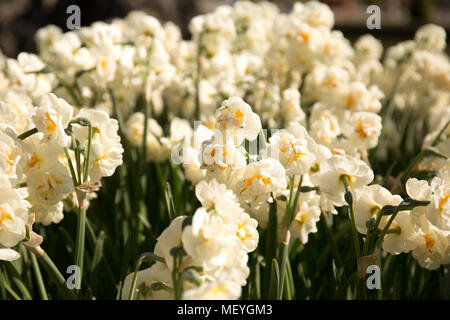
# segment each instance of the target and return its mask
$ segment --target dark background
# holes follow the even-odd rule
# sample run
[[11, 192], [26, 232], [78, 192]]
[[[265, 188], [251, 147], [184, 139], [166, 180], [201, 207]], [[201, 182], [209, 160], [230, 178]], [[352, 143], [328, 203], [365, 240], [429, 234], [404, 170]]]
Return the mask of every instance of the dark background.
[[[130, 11], [136, 9], [143, 10], [164, 22], [171, 20], [181, 27], [184, 37], [189, 39], [188, 22], [193, 16], [210, 11], [220, 4], [233, 4], [235, 0], [97, 0], [85, 1], [63, 0], [0, 0], [0, 50], [9, 57], [14, 57], [21, 51], [35, 52], [36, 48], [33, 38], [35, 33], [39, 28], [49, 24], [55, 24], [67, 31], [66, 20], [69, 16], [66, 12], [68, 5], [76, 4], [81, 8], [81, 23], [84, 27], [100, 19], [106, 21], [115, 17], [123, 17]], [[399, 41], [412, 38], [417, 27], [428, 22], [433, 22], [444, 26], [449, 34], [450, 26], [450, 0], [359, 0], [330, 0], [324, 1], [330, 5], [335, 13], [336, 29], [342, 30], [347, 38], [354, 40], [360, 35], [369, 32], [382, 40], [385, 45], [391, 45]], [[367, 14], [366, 10], [369, 4], [379, 4], [382, 10], [381, 17], [381, 30], [367, 30], [366, 25]], [[273, 0], [283, 12], [289, 11], [295, 0]]]

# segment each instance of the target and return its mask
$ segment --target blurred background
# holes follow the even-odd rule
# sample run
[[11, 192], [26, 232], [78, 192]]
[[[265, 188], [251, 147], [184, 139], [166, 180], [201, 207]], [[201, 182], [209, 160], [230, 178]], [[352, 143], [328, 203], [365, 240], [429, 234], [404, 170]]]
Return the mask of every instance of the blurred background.
[[[225, 4], [233, 4], [237, 0], [96, 0], [86, 1], [64, 0], [0, 0], [0, 50], [9, 57], [15, 57], [21, 51], [35, 52], [36, 48], [33, 37], [38, 28], [50, 24], [54, 24], [67, 31], [66, 20], [69, 16], [66, 12], [67, 7], [72, 4], [80, 5], [81, 12], [81, 25], [85, 26], [99, 20], [107, 21], [115, 17], [124, 17], [129, 11], [138, 9], [143, 10], [164, 22], [169, 20], [175, 22], [181, 29], [185, 38], [189, 38], [188, 23], [193, 16], [211, 11], [217, 6]], [[341, 30], [348, 39], [354, 40], [361, 35], [368, 32], [383, 41], [386, 47], [399, 41], [413, 38], [415, 31], [420, 25], [431, 22], [439, 24], [446, 28], [448, 35], [450, 30], [450, 0], [327, 0], [322, 2], [329, 4], [335, 14], [335, 28]], [[370, 4], [378, 4], [381, 9], [381, 30], [368, 30], [366, 26], [367, 15], [366, 10]], [[295, 0], [271, 0], [284, 12], [289, 12]]]

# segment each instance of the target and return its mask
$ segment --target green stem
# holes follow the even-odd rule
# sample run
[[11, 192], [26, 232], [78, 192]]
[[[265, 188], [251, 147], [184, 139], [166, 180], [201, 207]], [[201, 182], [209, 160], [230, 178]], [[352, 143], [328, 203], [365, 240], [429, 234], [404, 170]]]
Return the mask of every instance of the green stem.
[[[350, 213], [352, 230], [353, 239], [357, 265], [361, 254], [359, 241], [358, 234], [356, 227], [355, 219], [354, 214], [353, 200], [353, 196], [351, 196], [352, 200], [350, 204], [349, 202], [348, 205]], [[349, 184], [348, 177], [344, 175], [342, 178], [342, 182], [343, 182], [345, 187], [346, 193], [352, 195], [350, 189]]]
[[78, 182], [79, 186], [82, 182], [81, 157], [81, 152], [79, 148], [79, 144], [78, 142], [72, 134], [72, 143], [74, 150], [76, 166], [76, 170], [78, 179]]
[[422, 161], [425, 156], [426, 151], [424, 150], [422, 150], [422, 151], [418, 153], [414, 159], [410, 163], [405, 171], [402, 176], [401, 179], [402, 184], [404, 184], [410, 176], [411, 172], [416, 166], [420, 161]]
[[23, 300], [20, 297], [9, 285], [5, 284], [5, 288], [10, 295], [16, 300]]
[[89, 124], [88, 129], [88, 144], [86, 152], [86, 157], [84, 163], [83, 182], [84, 183], [87, 181], [89, 173], [90, 158], [92, 142], [92, 126], [93, 125]]
[[297, 210], [299, 198], [301, 191], [303, 176], [302, 177], [301, 175], [300, 180], [294, 197], [293, 204], [290, 199], [289, 203], [292, 204], [287, 208], [286, 213], [285, 224], [288, 229], [292, 222], [292, 221], [294, 218], [295, 211]]
[[381, 209], [377, 208], [376, 211], [377, 216], [373, 229], [369, 230], [368, 228], [366, 239], [364, 243], [363, 252], [363, 256], [367, 255], [378, 232], [378, 228], [382, 218], [382, 214], [380, 214]]
[[64, 151], [68, 162], [74, 187], [76, 188], [79, 184], [77, 180], [77, 178], [74, 167], [73, 168], [73, 163], [72, 163], [68, 148], [66, 147], [64, 147]]
[[147, 190], [146, 191], [147, 181], [147, 172], [146, 168], [147, 160], [147, 142], [148, 126], [148, 122], [150, 107], [150, 101], [145, 101], [144, 110], [144, 128], [142, 146], [142, 151], [140, 167], [142, 180], [139, 182], [141, 182], [142, 196], [143, 197], [145, 198]]
[[175, 300], [180, 300], [182, 295], [181, 292], [180, 288], [180, 284], [181, 280], [177, 271], [179, 267], [179, 257], [178, 255], [174, 255], [173, 258], [173, 262], [172, 279], [174, 292], [174, 296]]
[[327, 218], [329, 214], [327, 211], [327, 216], [322, 216], [321, 220], [324, 226], [326, 234], [327, 234], [330, 240], [333, 252], [336, 260], [339, 265], [341, 268], [344, 264], [338, 249], [337, 242], [333, 233], [330, 226], [328, 225]]
[[[58, 269], [48, 255], [44, 252], [44, 254], [38, 257], [38, 261], [42, 264], [47, 271], [52, 277], [55, 281], [60, 291], [66, 299], [75, 300], [77, 300], [77, 296], [67, 287], [66, 280], [59, 271]], [[34, 249], [28, 248], [29, 249], [33, 250]]]
[[266, 137], [264, 133], [264, 129], [261, 129], [259, 133], [259, 138], [260, 136], [259, 141], [261, 142], [261, 146], [260, 146], [262, 150], [259, 150], [259, 155], [262, 155], [261, 151], [266, 150], [267, 150], [267, 144]]
[[277, 234], [277, 207], [275, 199], [269, 205], [269, 220], [267, 229], [266, 242], [266, 252], [265, 257], [266, 267], [265, 278], [263, 282], [264, 286], [264, 292], [267, 293], [267, 297], [271, 296], [270, 295], [270, 289], [269, 285], [271, 276], [272, 260], [275, 256], [276, 252]]
[[134, 300], [134, 294], [136, 286], [137, 278], [137, 276], [144, 258], [142, 255], [137, 261], [131, 286], [128, 300]]
[[440, 130], [438, 134], [435, 138], [432, 143], [432, 146], [436, 146], [439, 142], [441, 136], [445, 131], [450, 124], [450, 118], [441, 130]]
[[[77, 221], [77, 231], [76, 248], [75, 265], [77, 265], [80, 269], [80, 276], [81, 274], [80, 284], [81, 286], [83, 275], [84, 259], [85, 243], [85, 239], [86, 217], [86, 208], [80, 207], [78, 216]], [[83, 206], [83, 203], [79, 203], [80, 206]]]
[[397, 81], [387, 102], [385, 106], [381, 112], [381, 115], [383, 124], [385, 123], [386, 119], [390, 118], [392, 115], [394, 107], [394, 98], [395, 96], [398, 92], [400, 88], [400, 83], [401, 82]]
[[395, 210], [391, 216], [387, 223], [383, 229], [376, 243], [375, 248], [379, 247], [388, 231], [390, 226], [395, 218], [399, 211], [400, 206], [396, 206]]
[[286, 270], [288, 262], [288, 252], [289, 244], [287, 243], [280, 243], [279, 248], [279, 256], [278, 260], [280, 261], [280, 277], [278, 295], [277, 299], [282, 301], [284, 290], [285, 278]]
[[43, 280], [42, 276], [37, 260], [36, 256], [33, 254], [29, 255], [31, 256], [32, 267], [35, 274], [36, 280], [38, 286], [39, 292], [41, 296], [42, 300], [48, 300], [48, 296], [46, 290]]
[[5, 288], [6, 281], [4, 277], [5, 277], [2, 270], [1, 265], [0, 266], [0, 292], [2, 296], [2, 300], [6, 300], [7, 299], [6, 290], [6, 286]]
[[18, 139], [23, 140], [32, 135], [38, 132], [37, 128], [32, 128], [34, 129], [31, 129], [17, 136]]

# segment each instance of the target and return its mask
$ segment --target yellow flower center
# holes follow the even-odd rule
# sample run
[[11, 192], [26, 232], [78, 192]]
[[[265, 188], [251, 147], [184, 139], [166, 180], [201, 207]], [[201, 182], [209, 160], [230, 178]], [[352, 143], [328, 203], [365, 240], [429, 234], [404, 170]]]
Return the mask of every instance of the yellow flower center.
[[433, 238], [432, 237], [431, 233], [427, 233], [424, 237], [426, 244], [427, 249], [429, 249], [429, 250], [433, 247], [435, 242]]
[[104, 154], [95, 160], [96, 162], [96, 166], [99, 167], [99, 162], [105, 159], [106, 157], [106, 155]]
[[306, 32], [300, 32], [299, 35], [304, 41], [308, 41], [309, 39], [309, 34]]
[[241, 224], [238, 224], [238, 230], [236, 232], [236, 236], [243, 242], [248, 239], [253, 237], [252, 236], [250, 233], [246, 232], [244, 228], [246, 224], [245, 222]]
[[326, 80], [325, 85], [326, 87], [333, 88], [337, 88], [338, 84], [337, 81], [337, 77], [333, 74]]
[[299, 214], [295, 217], [295, 221], [301, 226], [303, 226], [307, 219], [307, 218], [306, 214]]
[[263, 175], [258, 174], [254, 174], [252, 177], [245, 179], [244, 183], [245, 185], [243, 189], [240, 191], [242, 192], [248, 189], [251, 185], [255, 179], [259, 180], [263, 182], [263, 184], [267, 185], [272, 183], [271, 180], [271, 178]]
[[[12, 220], [12, 219], [11, 215], [7, 212], [6, 211], [6, 210], [0, 207], [0, 226], [2, 226], [4, 221], [7, 220], [13, 221]], [[5, 230], [0, 230], [0, 232], [2, 232]]]
[[243, 121], [244, 114], [239, 110], [237, 112], [236, 110], [235, 116], [241, 120], [239, 121]]
[[450, 193], [446, 194], [445, 194], [441, 197], [439, 205], [439, 210], [442, 211], [444, 207], [450, 198]]
[[29, 168], [34, 168], [36, 165], [37, 169], [40, 169], [40, 164], [43, 160], [43, 159], [38, 157], [38, 155], [34, 152], [32, 157], [28, 163], [29, 164], [27, 164]]
[[57, 126], [55, 122], [52, 119], [49, 113], [47, 112], [46, 111], [45, 115], [47, 122], [48, 120], [48, 125], [46, 129], [49, 131], [54, 132], [57, 130]]
[[353, 106], [355, 101], [354, 102], [354, 98], [352, 95], [348, 97], [346, 104], [347, 107], [351, 107]]
[[104, 59], [102, 60], [101, 60], [100, 64], [103, 71], [106, 69], [106, 60]]
[[356, 131], [361, 139], [364, 138], [371, 136], [375, 133], [375, 130], [372, 125], [368, 122], [360, 122], [357, 127], [356, 130]]
[[227, 287], [224, 285], [220, 285], [215, 287], [214, 287], [209, 290], [214, 297], [218, 296], [219, 294], [227, 291]]
[[12, 153], [9, 153], [8, 155], [8, 159], [6, 160], [6, 164], [10, 166], [10, 167], [14, 166], [14, 161], [12, 159]]

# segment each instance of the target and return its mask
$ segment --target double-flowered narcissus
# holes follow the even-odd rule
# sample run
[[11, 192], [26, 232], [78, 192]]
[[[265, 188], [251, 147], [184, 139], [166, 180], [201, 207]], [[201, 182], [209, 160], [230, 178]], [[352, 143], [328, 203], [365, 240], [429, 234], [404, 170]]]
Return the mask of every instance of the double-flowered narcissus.
[[[368, 258], [383, 269], [383, 295], [397, 298], [401, 285], [407, 298], [423, 297], [433, 290], [422, 289], [447, 277], [450, 255], [450, 61], [446, 51], [446, 31], [433, 23], [419, 27], [413, 40], [403, 41], [385, 50], [380, 41], [368, 33], [353, 43], [334, 27], [334, 13], [320, 1], [296, 2], [288, 13], [268, 2], [238, 1], [190, 19], [190, 40], [182, 39], [180, 28], [171, 22], [163, 23], [144, 12], [133, 11], [122, 17], [66, 32], [51, 24], [36, 32], [37, 54], [21, 52], [15, 59], [0, 54], [0, 259], [25, 264], [20, 270], [31, 270], [30, 250], [50, 270], [60, 287], [50, 295], [55, 298], [60, 292], [80, 298], [165, 299], [263, 299], [366, 298], [361, 273]], [[63, 286], [57, 269], [75, 264], [81, 269], [81, 289], [71, 291]], [[0, 280], [8, 278], [10, 262], [0, 262]], [[8, 279], [0, 294], [11, 295], [15, 288]], [[397, 268], [412, 280], [406, 286], [398, 276]], [[41, 284], [35, 290], [45, 297]]]

